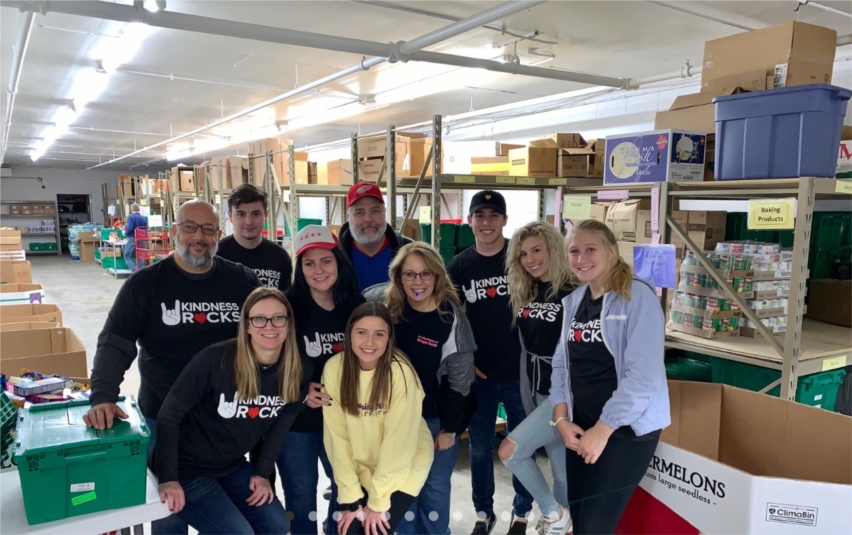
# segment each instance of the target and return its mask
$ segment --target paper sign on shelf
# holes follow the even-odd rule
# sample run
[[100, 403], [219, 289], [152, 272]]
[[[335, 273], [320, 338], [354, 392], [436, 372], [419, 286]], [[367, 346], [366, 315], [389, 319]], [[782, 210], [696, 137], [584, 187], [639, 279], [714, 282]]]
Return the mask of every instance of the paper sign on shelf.
[[660, 243], [661, 238], [659, 233], [655, 231], [652, 235], [651, 242], [652, 245], [659, 245]]
[[520, 185], [535, 185], [537, 180], [533, 177], [517, 177], [516, 179], [516, 183]]
[[148, 226], [151, 227], [162, 227], [163, 225], [163, 220], [162, 215], [152, 215], [148, 216]]
[[629, 198], [629, 190], [599, 190], [597, 193], [597, 198], [600, 200], [624, 200]]
[[838, 179], [836, 182], [836, 186], [835, 190], [837, 193], [852, 194], [852, 180], [842, 180]]
[[431, 206], [421, 206], [419, 214], [419, 223], [431, 223], [432, 219], [431, 214]]
[[847, 360], [846, 354], [841, 356], [827, 359], [822, 362], [822, 370], [823, 372], [841, 368], [846, 366]]
[[672, 245], [636, 245], [633, 250], [634, 260], [634, 271], [637, 277], [652, 280], [656, 287], [667, 288], [676, 288], [676, 247]]
[[562, 217], [565, 219], [589, 219], [591, 215], [591, 196], [571, 195], [565, 195], [563, 198]]
[[496, 179], [496, 183], [501, 184], [515, 184], [516, 180], [515, 177], [501, 176], [496, 176], [495, 179]]
[[549, 179], [548, 183], [552, 186], [567, 185], [567, 179], [563, 178], [558, 178], [556, 179]]
[[793, 229], [795, 217], [795, 199], [790, 198], [788, 199], [752, 199], [748, 201], [748, 230], [772, 230]]
[[659, 211], [660, 191], [660, 187], [655, 187], [651, 189], [651, 231], [655, 232], [659, 230]]
[[108, 207], [108, 214], [111, 216], [115, 216], [116, 212], [116, 207], [113, 205], [109, 206]]
[[454, 178], [454, 182], [457, 183], [475, 183], [475, 179], [476, 180], [474, 176], [464, 176], [456, 175]]

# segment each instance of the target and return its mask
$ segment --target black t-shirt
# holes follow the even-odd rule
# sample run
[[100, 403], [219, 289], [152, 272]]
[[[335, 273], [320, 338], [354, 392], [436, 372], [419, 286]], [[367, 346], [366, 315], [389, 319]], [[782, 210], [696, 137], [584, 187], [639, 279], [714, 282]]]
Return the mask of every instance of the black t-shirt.
[[501, 252], [492, 256], [483, 256], [472, 247], [457, 255], [448, 266], [448, 272], [463, 302], [478, 348], [474, 356], [475, 366], [491, 380], [502, 381], [518, 380], [519, 376], [521, 347], [517, 328], [512, 326], [512, 313], [510, 306], [505, 261], [508, 241]]
[[[571, 323], [567, 338], [567, 347], [570, 357], [570, 381], [573, 400], [573, 422], [585, 430], [594, 426], [600, 418], [604, 407], [618, 386], [618, 381], [614, 358], [604, 342], [601, 327], [602, 318], [603, 296], [597, 299], [592, 299], [588, 289]], [[619, 435], [636, 437], [630, 426], [624, 426], [616, 430]]]
[[290, 256], [285, 249], [263, 237], [261, 244], [253, 249], [248, 249], [240, 245], [232, 235], [219, 241], [217, 255], [233, 262], [242, 264], [255, 272], [263, 286], [274, 287], [284, 292], [291, 286], [292, 270], [292, 264]]
[[124, 374], [136, 356], [136, 341], [139, 345], [139, 368], [141, 379], [139, 402], [143, 415], [155, 420], [163, 401], [175, 381], [194, 355], [207, 346], [237, 336], [241, 309], [247, 297], [259, 284], [257, 276], [248, 268], [214, 256], [214, 267], [202, 275], [189, 274], [178, 267], [174, 257], [170, 256], [158, 263], [138, 271], [123, 284], [108, 315], [104, 328], [99, 336], [92, 374], [92, 404], [116, 401]]
[[263, 438], [264, 446], [254, 470], [256, 475], [269, 477], [288, 430], [297, 415], [303, 408], [311, 371], [311, 364], [303, 359], [299, 401], [288, 403], [279, 399], [278, 372], [281, 361], [268, 367], [257, 365], [260, 377], [260, 396], [250, 400], [238, 400], [234, 369], [236, 340], [229, 340], [208, 347], [193, 358], [178, 378], [165, 401], [157, 419], [156, 465], [160, 482], [191, 479], [203, 476], [216, 478], [229, 474], [244, 461], [246, 453]]
[[[551, 282], [539, 282], [537, 295], [534, 300], [519, 310], [516, 321], [524, 341], [524, 346], [529, 353], [544, 357], [552, 357], [561, 335], [563, 312], [562, 299], [569, 294], [571, 290], [561, 290], [551, 299], [546, 298], [552, 287]], [[536, 392], [542, 395], [548, 395], [550, 391], [552, 370], [552, 364], [541, 360], [534, 363], [527, 360], [527, 371], [528, 379]]]
[[[346, 324], [351, 311], [342, 310], [338, 307], [331, 311], [326, 310], [316, 304], [313, 299], [309, 299], [304, 311], [296, 312], [296, 329], [299, 351], [304, 359], [311, 361], [313, 372], [311, 382], [320, 383], [325, 364], [330, 358], [343, 350], [343, 343]], [[323, 428], [322, 408], [306, 408], [297, 418], [291, 429], [295, 432], [321, 432]]]
[[437, 309], [426, 313], [416, 311], [407, 302], [403, 315], [395, 325], [396, 344], [409, 358], [422, 384], [425, 395], [423, 402], [422, 414], [424, 419], [439, 418], [437, 401], [442, 385], [437, 375], [441, 363], [443, 347], [451, 335], [454, 318], [450, 304], [443, 309], [451, 313], [442, 316]]

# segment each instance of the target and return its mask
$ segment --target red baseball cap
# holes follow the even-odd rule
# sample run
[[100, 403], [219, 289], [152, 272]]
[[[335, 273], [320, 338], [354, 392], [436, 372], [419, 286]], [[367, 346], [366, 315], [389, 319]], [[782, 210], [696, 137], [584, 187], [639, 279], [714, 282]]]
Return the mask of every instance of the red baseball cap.
[[337, 238], [328, 227], [319, 225], [308, 225], [298, 232], [294, 244], [297, 250], [296, 257], [301, 256], [305, 251], [315, 248], [319, 248], [327, 250], [331, 250], [338, 246], [339, 242]]
[[362, 182], [361, 183], [357, 183], [350, 187], [347, 197], [347, 208], [351, 206], [359, 200], [365, 197], [373, 197], [384, 203], [384, 199], [380, 189], [376, 184]]

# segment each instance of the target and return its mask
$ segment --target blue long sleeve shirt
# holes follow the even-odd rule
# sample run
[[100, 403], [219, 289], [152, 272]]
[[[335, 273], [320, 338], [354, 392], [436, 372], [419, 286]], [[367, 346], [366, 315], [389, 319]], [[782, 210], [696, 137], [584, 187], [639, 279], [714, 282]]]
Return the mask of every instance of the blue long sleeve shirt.
[[129, 239], [135, 237], [135, 230], [138, 228], [147, 226], [147, 218], [146, 218], [137, 212], [132, 214], [128, 217], [125, 229], [125, 236]]

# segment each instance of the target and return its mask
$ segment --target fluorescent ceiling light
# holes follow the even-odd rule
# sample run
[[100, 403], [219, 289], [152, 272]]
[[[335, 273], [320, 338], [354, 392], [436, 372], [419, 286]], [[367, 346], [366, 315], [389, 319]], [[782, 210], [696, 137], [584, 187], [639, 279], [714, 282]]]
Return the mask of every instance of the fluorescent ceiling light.
[[61, 109], [54, 117], [53, 120], [54, 123], [61, 126], [67, 127], [75, 121], [77, 117], [77, 113], [74, 108], [69, 106]]
[[154, 0], [143, 0], [143, 8], [151, 12], [156, 12], [161, 9], [160, 4], [163, 3], [163, 10], [165, 7], [165, 2]]
[[108, 75], [97, 71], [93, 68], [87, 68], [80, 71], [75, 78], [72, 89], [74, 107], [79, 113], [89, 103], [97, 98], [105, 88], [108, 82]]
[[184, 151], [170, 152], [166, 152], [166, 161], [173, 161], [191, 157], [192, 155], [189, 150], [182, 150]]
[[120, 35], [116, 38], [114, 42], [105, 42], [101, 60], [101, 65], [107, 73], [113, 73], [118, 67], [132, 59], [137, 52], [143, 41], [150, 32], [151, 28], [143, 23], [130, 23], [125, 26]]

